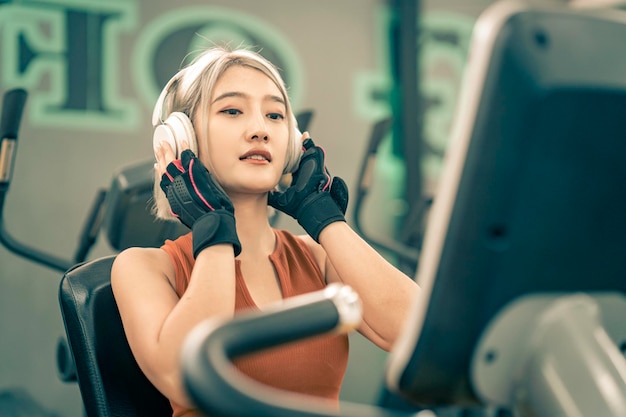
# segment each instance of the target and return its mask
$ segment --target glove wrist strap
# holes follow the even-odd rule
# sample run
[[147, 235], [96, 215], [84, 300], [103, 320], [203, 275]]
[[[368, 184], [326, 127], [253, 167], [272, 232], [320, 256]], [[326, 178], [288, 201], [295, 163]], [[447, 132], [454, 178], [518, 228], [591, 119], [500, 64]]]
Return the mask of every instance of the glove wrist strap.
[[319, 235], [324, 228], [330, 224], [339, 221], [345, 221], [345, 217], [340, 208], [328, 192], [322, 192], [307, 198], [303, 203], [301, 208], [298, 213], [298, 222], [304, 229], [315, 241], [319, 243]]
[[225, 209], [219, 209], [205, 214], [195, 221], [192, 228], [192, 233], [193, 251], [194, 259], [204, 249], [210, 246], [223, 243], [229, 243], [233, 244], [235, 256], [241, 254], [241, 246], [236, 231], [236, 225], [234, 215]]

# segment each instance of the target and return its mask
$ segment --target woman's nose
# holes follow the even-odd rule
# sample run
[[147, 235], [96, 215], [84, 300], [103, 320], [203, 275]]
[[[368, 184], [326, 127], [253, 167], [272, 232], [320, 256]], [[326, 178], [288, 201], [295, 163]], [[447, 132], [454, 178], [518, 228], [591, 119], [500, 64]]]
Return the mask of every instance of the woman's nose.
[[251, 136], [251, 140], [259, 140], [268, 141], [269, 139], [269, 137], [267, 133], [266, 132], [258, 131]]
[[265, 120], [263, 117], [257, 116], [251, 122], [249, 137], [252, 140], [256, 140], [269, 141], [269, 134], [267, 129]]

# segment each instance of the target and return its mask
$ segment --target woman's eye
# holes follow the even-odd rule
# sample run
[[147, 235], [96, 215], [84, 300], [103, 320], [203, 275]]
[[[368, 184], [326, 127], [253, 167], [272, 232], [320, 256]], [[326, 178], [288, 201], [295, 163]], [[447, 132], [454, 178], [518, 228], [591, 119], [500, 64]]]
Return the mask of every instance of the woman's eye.
[[278, 113], [271, 113], [267, 115], [269, 116], [268, 117], [273, 120], [280, 120], [284, 119], [284, 116], [282, 114]]
[[221, 111], [223, 113], [229, 115], [236, 115], [241, 114], [241, 111], [237, 109], [231, 108], [229, 109], [225, 109]]

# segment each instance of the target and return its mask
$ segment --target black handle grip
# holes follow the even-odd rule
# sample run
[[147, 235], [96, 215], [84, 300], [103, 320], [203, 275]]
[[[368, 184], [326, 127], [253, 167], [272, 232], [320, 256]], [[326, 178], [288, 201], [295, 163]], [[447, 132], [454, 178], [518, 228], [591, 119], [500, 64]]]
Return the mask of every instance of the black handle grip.
[[0, 139], [4, 140], [6, 138], [17, 139], [23, 111], [28, 93], [23, 89], [18, 88], [6, 92], [4, 96], [2, 108], [2, 115], [0, 121]]
[[0, 120], [0, 191], [2, 194], [6, 193], [11, 179], [13, 168], [13, 162], [16, 151], [16, 144], [18, 132], [27, 95], [26, 91], [22, 89], [14, 89], [5, 93], [3, 101], [2, 112]]

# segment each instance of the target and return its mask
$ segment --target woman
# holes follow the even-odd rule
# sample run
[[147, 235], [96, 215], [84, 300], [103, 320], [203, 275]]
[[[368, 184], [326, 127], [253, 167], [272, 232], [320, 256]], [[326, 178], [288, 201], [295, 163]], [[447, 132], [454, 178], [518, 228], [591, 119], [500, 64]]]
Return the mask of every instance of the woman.
[[[190, 329], [207, 318], [229, 318], [245, 309], [260, 308], [288, 297], [322, 289], [327, 283], [340, 282], [350, 285], [361, 297], [364, 318], [359, 331], [382, 349], [389, 350], [400, 333], [407, 311], [418, 290], [417, 285], [378, 254], [347, 225], [344, 217], [348, 191], [341, 179], [330, 177], [324, 163], [324, 152], [305, 134], [299, 137], [286, 89], [276, 67], [252, 51], [212, 48], [174, 76], [165, 88], [155, 107], [156, 211], [160, 218], [176, 218], [191, 228], [192, 232], [158, 248], [131, 248], [117, 255], [112, 272], [112, 285], [129, 343], [137, 362], [150, 381], [171, 401], [175, 416], [197, 415], [182, 385], [179, 361], [180, 348]], [[344, 334], [320, 337], [241, 358], [237, 363], [240, 370], [256, 380], [276, 387], [337, 401], [347, 362], [348, 340]], [[308, 235], [298, 236], [270, 227], [267, 204], [296, 218]], [[283, 173], [293, 172], [292, 185], [283, 192], [274, 191]]]

